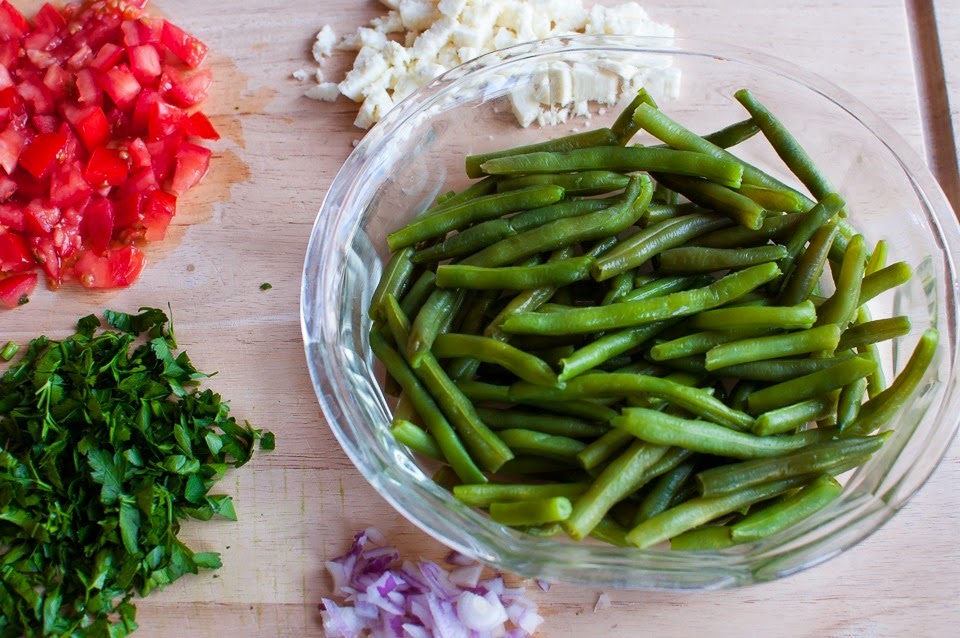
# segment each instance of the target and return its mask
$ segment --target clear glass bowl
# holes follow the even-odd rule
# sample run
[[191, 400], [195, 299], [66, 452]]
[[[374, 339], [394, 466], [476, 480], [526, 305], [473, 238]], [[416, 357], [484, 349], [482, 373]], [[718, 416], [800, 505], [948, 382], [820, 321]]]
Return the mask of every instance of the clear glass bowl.
[[[858, 543], [888, 520], [921, 486], [944, 455], [958, 427], [956, 274], [952, 256], [960, 253], [960, 233], [954, 213], [922, 161], [888, 125], [845, 91], [784, 61], [731, 45], [673, 40], [583, 36], [524, 45], [486, 55], [441, 77], [406, 99], [366, 135], [337, 175], [318, 214], [307, 252], [302, 284], [302, 328], [310, 374], [328, 425], [361, 473], [398, 512], [445, 545], [495, 567], [526, 576], [620, 588], [707, 589], [772, 580], [821, 562]], [[882, 350], [888, 379], [903, 366], [923, 329], [934, 325], [941, 333], [939, 353], [920, 388], [888, 428], [896, 433], [870, 462], [846, 478], [843, 497], [799, 526], [764, 541], [720, 551], [683, 553], [660, 548], [643, 551], [529, 536], [504, 527], [459, 502], [434, 483], [389, 433], [390, 409], [378, 383], [368, 341], [368, 305], [387, 254], [384, 237], [431, 203], [439, 193], [465, 186], [463, 156], [609, 124], [623, 105], [609, 106], [605, 114], [555, 127], [521, 129], [512, 115], [508, 94], [540, 82], [551, 65], [575, 63], [596, 70], [618, 63], [679, 69], [682, 78], [677, 96], [657, 94], [662, 110], [703, 134], [747, 117], [731, 95], [745, 86], [783, 119], [849, 203], [850, 219], [872, 244], [882, 237], [890, 242], [890, 261], [906, 260], [916, 272], [909, 284], [870, 303], [875, 317], [907, 314], [914, 330]], [[798, 185], [759, 135], [736, 151], [784, 181]], [[666, 85], [650, 79], [655, 92]]]

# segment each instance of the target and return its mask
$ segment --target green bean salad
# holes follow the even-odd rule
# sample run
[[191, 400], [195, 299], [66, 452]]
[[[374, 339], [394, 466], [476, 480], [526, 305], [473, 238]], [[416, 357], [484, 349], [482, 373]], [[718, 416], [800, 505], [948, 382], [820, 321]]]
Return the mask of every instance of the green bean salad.
[[[906, 316], [872, 319], [867, 303], [911, 278], [908, 263], [887, 264], [886, 242], [870, 246], [846, 219], [845, 202], [793, 135], [746, 89], [734, 94], [749, 117], [709, 135], [699, 136], [664, 114], [643, 89], [610, 127], [465, 159], [466, 174], [478, 180], [463, 191], [449, 193], [386, 239], [392, 254], [370, 304], [370, 348], [386, 369], [385, 392], [397, 398], [391, 430], [401, 445], [440, 464], [435, 479], [465, 504], [484, 509], [494, 521], [541, 536], [591, 537], [619, 546], [646, 548], [668, 540], [673, 549], [704, 550], [758, 540], [780, 532], [828, 505], [843, 491], [836, 477], [867, 462], [892, 434], [882, 428], [919, 387], [936, 351], [938, 332], [926, 329], [906, 365], [888, 386], [884, 378], [877, 343], [907, 335], [911, 326]], [[760, 132], [809, 194], [792, 188], [727, 151]], [[630, 143], [641, 130], [662, 142], [648, 147]]]

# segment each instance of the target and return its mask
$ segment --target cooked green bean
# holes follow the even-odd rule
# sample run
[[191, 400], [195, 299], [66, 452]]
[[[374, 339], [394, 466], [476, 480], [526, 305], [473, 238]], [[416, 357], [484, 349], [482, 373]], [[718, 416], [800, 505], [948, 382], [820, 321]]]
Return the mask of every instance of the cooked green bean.
[[602, 210], [574, 217], [554, 220], [500, 241], [464, 259], [461, 263], [467, 265], [493, 267], [511, 263], [539, 253], [569, 246], [579, 242], [601, 238], [605, 241], [611, 238], [616, 241], [615, 236], [636, 222], [649, 204], [653, 189], [652, 181], [645, 175], [632, 177], [622, 198], [618, 198], [618, 202]]
[[503, 465], [499, 471], [498, 475], [525, 477], [531, 475], [538, 475], [564, 473], [568, 476], [575, 468], [575, 464], [568, 460], [549, 459], [541, 456], [519, 455]]
[[587, 445], [585, 449], [578, 453], [577, 458], [581, 466], [588, 471], [597, 467], [605, 461], [621, 451], [636, 439], [630, 433], [616, 429], [612, 429], [603, 435]]
[[637, 479], [641, 476], [667, 453], [668, 448], [637, 441], [605, 468], [586, 491], [573, 502], [573, 512], [563, 525], [572, 539], [579, 540], [585, 538], [613, 506], [635, 490]]
[[848, 328], [843, 334], [837, 346], [839, 350], [851, 349], [896, 338], [908, 334], [912, 325], [905, 315], [862, 323]]
[[[737, 463], [721, 465], [699, 472], [696, 476], [702, 496], [709, 498], [726, 495], [748, 487], [792, 477], [825, 473], [836, 474], [860, 464], [880, 449], [889, 433], [881, 435], [864, 437], [852, 437], [838, 440], [817, 442], [783, 456], [750, 460]], [[767, 437], [762, 440], [774, 440], [779, 437]]]
[[639, 88], [637, 94], [624, 110], [620, 114], [612, 126], [611, 129], [616, 136], [620, 146], [625, 146], [636, 133], [640, 128], [634, 121], [633, 115], [637, 107], [641, 104], [646, 104], [653, 108], [657, 108], [657, 104], [651, 95], [647, 92], [645, 88]]
[[410, 331], [409, 339], [406, 345], [406, 357], [412, 367], [417, 368], [425, 354], [429, 352], [435, 339], [441, 332], [445, 323], [452, 317], [457, 306], [458, 295], [457, 291], [451, 290], [435, 289], [421, 307], [413, 321]]
[[775, 189], [767, 187], [746, 184], [740, 186], [739, 193], [753, 200], [766, 210], [790, 213], [804, 212], [807, 208], [805, 199], [794, 191], [783, 189]]
[[753, 200], [726, 187], [721, 183], [678, 174], [667, 174], [658, 172], [653, 174], [656, 180], [686, 197], [699, 206], [724, 214], [741, 225], [752, 230], [759, 230], [766, 215], [765, 209]]
[[741, 89], [734, 94], [736, 99], [744, 106], [759, 126], [764, 135], [787, 166], [819, 201], [828, 194], [834, 192], [829, 182], [797, 140], [769, 110], [753, 97], [749, 90]]
[[856, 235], [851, 240], [844, 255], [837, 283], [836, 292], [817, 309], [817, 325], [835, 324], [844, 329], [854, 319], [856, 315], [866, 261], [866, 252], [864, 239], [862, 235]]
[[528, 210], [546, 206], [557, 202], [564, 197], [563, 189], [556, 186], [548, 185], [532, 187], [500, 194], [480, 197], [443, 210], [432, 216], [420, 218], [387, 236], [387, 243], [392, 252], [419, 242], [441, 236], [453, 230], [457, 230], [476, 223], [499, 217], [520, 210]]
[[619, 300], [633, 289], [634, 273], [629, 271], [616, 276], [610, 281], [610, 285], [601, 301], [600, 305], [608, 305]]
[[488, 507], [491, 519], [502, 524], [512, 526], [539, 525], [566, 520], [571, 515], [572, 505], [569, 499], [561, 496], [537, 500], [503, 503], [493, 503]]
[[607, 334], [589, 343], [568, 356], [560, 359], [560, 367], [561, 371], [557, 378], [561, 382], [566, 382], [589, 370], [597, 367], [615, 357], [631, 350], [645, 343], [676, 322], [668, 320], [655, 322], [634, 328], [629, 328]]
[[602, 128], [553, 139], [545, 142], [487, 153], [467, 156], [465, 162], [467, 176], [471, 178], [483, 177], [484, 173], [481, 168], [482, 164], [490, 160], [497, 158], [543, 151], [565, 151], [574, 149], [601, 146], [610, 146], [620, 143], [617, 136], [610, 128]]
[[609, 426], [584, 419], [567, 415], [560, 415], [517, 409], [499, 409], [478, 407], [477, 412], [481, 419], [492, 429], [527, 429], [547, 434], [572, 438], [586, 438], [591, 439], [601, 436], [610, 430]]
[[659, 255], [659, 271], [666, 273], [689, 273], [712, 272], [723, 270], [736, 269], [778, 260], [786, 256], [786, 247], [778, 245], [769, 245], [752, 248], [728, 249], [683, 246], [662, 251]]
[[661, 513], [635, 527], [626, 536], [627, 541], [641, 549], [655, 545], [718, 518], [800, 486], [809, 480], [806, 477], [781, 480], [754, 487], [744, 489], [726, 496], [713, 498], [694, 498]]
[[769, 241], [781, 242], [787, 238], [803, 216], [799, 213], [770, 216], [764, 218], [760, 229], [754, 230], [741, 225], [737, 225], [711, 232], [693, 239], [688, 245], [712, 248], [740, 248], [765, 245]]
[[728, 303], [772, 280], [780, 274], [779, 268], [773, 263], [767, 263], [732, 273], [702, 288], [674, 293], [665, 296], [635, 301], [628, 301], [608, 306], [592, 307], [557, 313], [519, 313], [508, 319], [503, 325], [503, 331], [521, 334], [544, 334], [553, 335], [586, 333], [640, 325], [679, 316], [687, 316]]
[[623, 398], [633, 396], [652, 395], [731, 429], [743, 430], [753, 425], [753, 419], [747, 414], [734, 410], [704, 390], [688, 386], [669, 379], [640, 374], [616, 373], [584, 374], [570, 380], [561, 388], [549, 388], [520, 381], [511, 386], [510, 397], [513, 401], [604, 397]]
[[856, 418], [844, 432], [866, 434], [871, 433], [890, 420], [914, 394], [935, 356], [939, 335], [937, 329], [929, 328], [924, 332], [907, 363], [888, 388], [874, 395], [862, 406]]
[[644, 213], [643, 220], [645, 225], [651, 225], [658, 224], [666, 220], [692, 214], [701, 214], [710, 212], [690, 202], [680, 204], [651, 204]]
[[585, 448], [586, 444], [579, 440], [568, 437], [547, 434], [531, 430], [521, 429], [505, 429], [498, 433], [501, 440], [514, 452], [520, 454], [531, 454], [549, 459], [562, 460], [575, 460], [576, 455]]
[[650, 357], [655, 361], [664, 361], [704, 353], [719, 345], [748, 338], [770, 334], [771, 329], [767, 328], [730, 331], [705, 331], [693, 333], [668, 341], [658, 343], [650, 349]]
[[658, 224], [649, 226], [621, 242], [614, 248], [599, 257], [593, 271], [594, 278], [600, 282], [624, 272], [638, 268], [663, 251], [670, 248], [680, 246], [692, 238], [715, 229], [729, 225], [729, 220], [719, 215], [697, 213], [667, 220]]
[[[776, 359], [740, 364], [716, 370], [709, 374], [717, 376], [736, 378], [752, 381], [763, 381], [769, 383], [775, 383], [789, 380], [832, 367], [838, 363], [856, 357], [854, 353], [842, 353], [830, 358], [790, 359]], [[694, 356], [662, 361], [663, 363], [673, 368], [693, 373], [707, 374], [704, 358]]]
[[818, 285], [833, 244], [839, 232], [838, 225], [828, 222], [815, 231], [811, 237], [808, 246], [800, 255], [782, 287], [779, 302], [783, 305], [793, 305], [809, 299]]
[[717, 131], [702, 136], [704, 140], [721, 148], [726, 149], [737, 145], [749, 139], [759, 132], [759, 127], [752, 118], [749, 118], [730, 125]]
[[[803, 214], [801, 219], [794, 228], [793, 233], [787, 243], [788, 256], [783, 259], [780, 263], [781, 270], [788, 275], [793, 268], [794, 263], [807, 243], [819, 228], [830, 221], [845, 205], [844, 201], [838, 194], [830, 193], [821, 198], [810, 210]], [[835, 246], [840, 236], [839, 233], [834, 242]]]
[[440, 265], [437, 270], [437, 285], [441, 288], [454, 288], [474, 290], [527, 290], [549, 286], [558, 287], [588, 278], [594, 259], [588, 255], [535, 266], [497, 267], [493, 268], [456, 264]]
[[865, 276], [872, 274], [886, 267], [886, 262], [888, 254], [888, 242], [882, 238], [876, 244], [865, 269]]
[[694, 276], [666, 276], [641, 285], [625, 295], [621, 301], [637, 301], [657, 297], [661, 297], [668, 294], [693, 288], [706, 286], [713, 282], [712, 277], [701, 275]]
[[831, 476], [823, 475], [784, 500], [753, 513], [730, 527], [730, 536], [735, 543], [751, 542], [774, 535], [792, 526], [824, 508], [841, 494], [842, 486]]
[[793, 306], [753, 306], [708, 310], [695, 316], [688, 323], [693, 328], [704, 330], [735, 330], [773, 328], [789, 330], [794, 329], [806, 329], [812, 327], [817, 317], [817, 311], [813, 303], [809, 300]]
[[707, 370], [711, 371], [732, 365], [756, 361], [787, 357], [824, 350], [834, 351], [840, 339], [841, 332], [838, 326], [832, 324], [788, 334], [749, 338], [718, 345], [707, 351], [705, 361]]
[[570, 173], [546, 173], [520, 176], [501, 180], [498, 184], [498, 192], [502, 193], [532, 186], [545, 185], [555, 185], [563, 188], [567, 196], [591, 196], [609, 193], [623, 189], [629, 181], [629, 176], [618, 172], [603, 170], [593, 170]]
[[380, 305], [389, 293], [400, 299], [406, 290], [415, 267], [411, 259], [413, 249], [408, 247], [394, 253], [385, 268], [371, 299], [370, 306], [368, 314], [370, 318], [375, 320], [382, 319], [382, 314], [380, 310]]
[[839, 389], [844, 386], [868, 375], [875, 369], [876, 365], [873, 361], [859, 357], [855, 357], [836, 364], [832, 367], [776, 384], [756, 391], [748, 399], [749, 412], [758, 414], [816, 397], [833, 390]]
[[868, 384], [867, 378], [857, 380], [841, 389], [837, 403], [836, 414], [836, 422], [839, 429], [842, 432], [855, 420], [864, 401]]
[[822, 419], [837, 412], [837, 398], [836, 393], [829, 393], [822, 396], [796, 403], [760, 414], [757, 418], [752, 429], [753, 433], [759, 436], [767, 436], [786, 433], [794, 431], [810, 422]]
[[[425, 218], [433, 215], [443, 210], [480, 197], [496, 193], [497, 189], [497, 185], [501, 178], [498, 176], [487, 176], [459, 192], [452, 192], [446, 195], [441, 195], [438, 199], [436, 205], [417, 216], [417, 218]], [[478, 175], [475, 177], [482, 177], [482, 175]]]
[[453, 490], [454, 496], [460, 501], [468, 505], [476, 507], [486, 507], [495, 502], [507, 502], [530, 501], [561, 496], [571, 498], [578, 496], [586, 491], [591, 483], [581, 482], [579, 483], [522, 484], [476, 484], [456, 486]]
[[429, 270], [422, 273], [399, 300], [401, 308], [406, 316], [415, 318], [426, 301], [436, 288], [435, 282], [436, 276], [434, 272]]
[[674, 468], [660, 476], [653, 484], [640, 503], [633, 521], [633, 527], [668, 509], [675, 496], [679, 493], [683, 486], [693, 474], [698, 464], [696, 458], [691, 458], [678, 465]]
[[504, 175], [552, 173], [593, 170], [606, 170], [620, 172], [644, 171], [704, 178], [716, 183], [735, 188], [740, 186], [743, 169], [736, 161], [717, 158], [700, 153], [663, 148], [641, 147], [599, 146], [562, 152], [538, 152], [489, 160], [480, 167], [485, 173]]
[[733, 546], [734, 542], [731, 535], [731, 527], [724, 525], [709, 525], [688, 530], [669, 539], [671, 550], [680, 551], [700, 551], [721, 549]]
[[434, 400], [413, 373], [401, 355], [387, 344], [386, 340], [378, 331], [370, 334], [370, 345], [375, 355], [384, 365], [392, 377], [398, 381], [420, 415], [447, 461], [464, 483], [486, 483], [487, 479], [476, 465], [459, 437]]
[[534, 383], [551, 386], [556, 385], [557, 381], [556, 375], [548, 365], [540, 359], [506, 343], [483, 336], [450, 333], [439, 335], [434, 342], [432, 350], [434, 355], [439, 358], [471, 357], [480, 361], [499, 365], [521, 378]]
[[391, 425], [391, 432], [397, 441], [413, 451], [431, 458], [442, 461], [444, 457], [442, 452], [432, 435], [410, 422], [402, 419], [395, 418]]
[[912, 269], [904, 262], [897, 262], [864, 277], [861, 286], [858, 305], [862, 305], [884, 292], [907, 282], [912, 274]]
[[745, 432], [740, 432], [712, 422], [686, 419], [644, 408], [625, 408], [621, 416], [610, 421], [612, 426], [628, 431], [641, 440], [660, 445], [677, 446], [696, 452], [743, 459], [761, 458], [780, 455], [796, 450], [826, 437], [826, 432], [822, 429], [806, 431], [797, 434], [772, 437], [761, 437]]
[[625, 538], [628, 530], [610, 518], [605, 516], [601, 519], [590, 533], [590, 537], [617, 547], [629, 547], [629, 543], [626, 542]]

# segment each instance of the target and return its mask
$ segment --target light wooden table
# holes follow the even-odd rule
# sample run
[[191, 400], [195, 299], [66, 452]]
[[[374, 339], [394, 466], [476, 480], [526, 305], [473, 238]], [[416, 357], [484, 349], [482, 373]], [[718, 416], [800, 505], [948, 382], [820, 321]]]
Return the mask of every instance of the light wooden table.
[[[374, 0], [277, 0], [201, 2], [194, 0], [158, 0], [158, 9], [211, 45], [210, 63], [217, 79], [209, 108], [224, 135], [209, 180], [185, 201], [165, 244], [149, 249], [149, 266], [137, 286], [120, 292], [38, 292], [28, 306], [0, 314], [2, 339], [66, 334], [75, 318], [107, 307], [131, 311], [140, 306], [173, 304], [179, 341], [200, 369], [220, 371], [210, 384], [230, 400], [234, 415], [277, 433], [277, 451], [258, 455], [249, 466], [230, 473], [221, 488], [234, 495], [240, 521], [187, 526], [188, 543], [200, 550], [222, 551], [225, 565], [218, 572], [185, 579], [139, 603], [140, 636], [321, 636], [317, 602], [330, 592], [322, 561], [342, 553], [354, 532], [372, 524], [382, 529], [405, 556], [440, 558], [446, 551], [396, 514], [362, 479], [326, 428], [306, 372], [298, 318], [300, 272], [311, 226], [326, 189], [362, 131], [351, 127], [357, 106], [345, 100], [326, 105], [299, 97], [304, 88], [289, 73], [306, 65], [313, 34], [327, 22], [344, 34], [382, 11]], [[960, 618], [960, 445], [955, 443], [938, 470], [900, 515], [859, 546], [828, 563], [776, 583], [739, 590], [694, 594], [609, 591], [613, 607], [592, 613], [599, 591], [558, 584], [547, 595], [529, 585], [547, 619], [541, 636], [775, 636], [846, 637], [955, 635]], [[921, 96], [917, 79], [930, 71], [917, 63], [911, 21], [924, 3], [900, 0], [798, 0], [776, 3], [745, 0], [661, 0], [645, 4], [655, 19], [675, 25], [678, 35], [734, 41], [783, 57], [841, 84], [888, 120], [920, 152], [942, 159], [951, 139], [925, 140], [922, 121], [931, 107]], [[960, 95], [959, 13], [951, 0], [937, 0], [937, 18], [953, 15], [940, 37], [956, 116]]]

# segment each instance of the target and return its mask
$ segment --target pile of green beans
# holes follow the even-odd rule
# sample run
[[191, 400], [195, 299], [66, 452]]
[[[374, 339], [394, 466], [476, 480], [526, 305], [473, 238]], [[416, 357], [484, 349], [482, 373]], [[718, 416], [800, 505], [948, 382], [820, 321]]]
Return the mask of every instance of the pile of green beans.
[[[876, 343], [909, 335], [907, 316], [873, 319], [865, 304], [908, 280], [912, 271], [906, 263], [887, 264], [887, 242], [872, 247], [844, 218], [846, 203], [795, 138], [748, 90], [735, 95], [751, 117], [701, 138], [661, 112], [648, 93], [641, 91], [612, 127], [466, 158], [467, 176], [481, 179], [465, 190], [441, 197], [437, 204], [387, 236], [393, 255], [370, 302], [370, 346], [386, 371], [385, 391], [398, 397], [390, 432], [402, 445], [437, 464], [437, 481], [465, 504], [487, 510], [493, 520], [543, 537], [564, 532], [573, 539], [594, 538], [617, 545], [644, 548], [669, 540], [673, 549], [706, 550], [759, 540], [795, 525], [842, 495], [837, 476], [865, 464], [892, 434], [884, 426], [920, 389], [937, 351], [937, 330], [923, 331], [912, 356], [889, 386], [885, 384]], [[801, 192], [743, 161], [728, 149], [761, 132], [808, 193]], [[641, 130], [654, 138], [652, 145], [629, 145]]]

